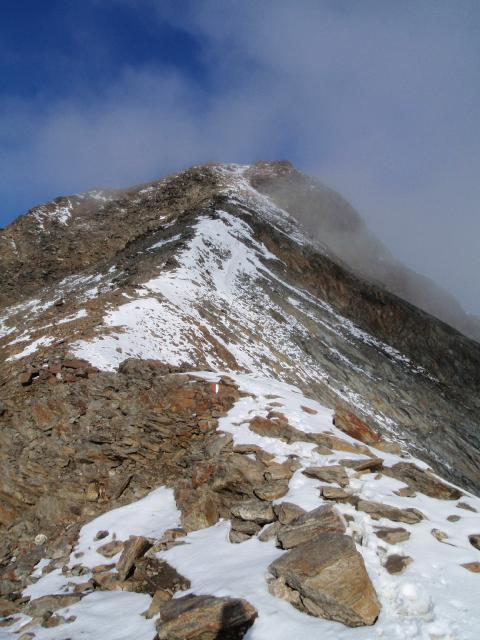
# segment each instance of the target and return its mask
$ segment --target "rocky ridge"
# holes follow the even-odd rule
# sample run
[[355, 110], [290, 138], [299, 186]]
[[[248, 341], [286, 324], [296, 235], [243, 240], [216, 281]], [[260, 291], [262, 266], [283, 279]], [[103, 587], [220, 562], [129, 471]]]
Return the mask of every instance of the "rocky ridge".
[[[35, 210], [8, 232], [22, 248], [10, 265], [0, 250], [0, 263], [6, 266], [5, 306], [1, 318], [5, 359], [0, 372], [0, 638], [99, 638], [161, 639], [270, 638], [313, 637], [371, 640], [375, 636], [473, 640], [471, 618], [478, 593], [480, 500], [468, 490], [478, 491], [478, 350], [475, 343], [387, 292], [352, 275], [338, 259], [307, 238], [294, 219], [261, 191], [295, 171], [286, 163], [200, 167], [162, 181], [123, 192], [86, 194]], [[27, 298], [12, 305], [11, 292], [21, 285]], [[113, 245], [104, 242], [111, 220], [117, 220]], [[451, 596], [462, 585], [462, 603]], [[29, 266], [17, 274], [18, 258]]]

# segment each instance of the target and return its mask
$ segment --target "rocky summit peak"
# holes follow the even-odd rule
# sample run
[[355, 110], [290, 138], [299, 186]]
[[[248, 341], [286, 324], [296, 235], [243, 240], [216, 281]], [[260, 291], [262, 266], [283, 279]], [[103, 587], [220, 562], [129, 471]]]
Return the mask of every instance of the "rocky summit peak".
[[[218, 638], [339, 638], [365, 640], [375, 637], [474, 640], [476, 627], [469, 620], [477, 606], [480, 564], [479, 475], [480, 345], [449, 325], [461, 326], [462, 316], [439, 294], [422, 304], [432, 315], [412, 304], [428, 286], [394, 260], [343, 197], [283, 162], [201, 165], [150, 183], [117, 190], [98, 188], [35, 207], [0, 233], [0, 350], [0, 638], [123, 638], [211, 640]], [[461, 583], [463, 596], [452, 598]]]

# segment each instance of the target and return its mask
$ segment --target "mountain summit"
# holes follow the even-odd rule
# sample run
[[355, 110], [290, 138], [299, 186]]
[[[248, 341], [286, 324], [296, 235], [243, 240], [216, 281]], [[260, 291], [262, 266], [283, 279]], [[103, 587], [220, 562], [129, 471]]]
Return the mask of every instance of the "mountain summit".
[[470, 638], [448, 591], [457, 584], [471, 581], [472, 602], [477, 588], [480, 492], [480, 344], [448, 325], [474, 335], [475, 327], [440, 289], [427, 298], [428, 283], [397, 263], [365, 226], [358, 214], [337, 194], [283, 162], [262, 162], [251, 166], [215, 164], [198, 166], [162, 180], [122, 190], [95, 190], [55, 200], [30, 211], [0, 233], [0, 346], [5, 359], [0, 369], [0, 525], [4, 528], [0, 557], [0, 614], [13, 619], [6, 627], [43, 638], [121, 637], [122, 615], [111, 637], [104, 628], [89, 629], [93, 619], [116, 617], [117, 608], [135, 620], [135, 636], [164, 638], [275, 637], [369, 639], [369, 624], [389, 638]]

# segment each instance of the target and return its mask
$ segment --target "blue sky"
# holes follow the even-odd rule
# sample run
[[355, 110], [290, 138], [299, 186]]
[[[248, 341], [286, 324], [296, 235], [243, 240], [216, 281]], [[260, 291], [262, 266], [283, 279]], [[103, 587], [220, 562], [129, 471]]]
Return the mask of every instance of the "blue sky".
[[480, 2], [465, 0], [256, 0], [165, 0], [4, 0], [0, 25], [0, 226], [32, 206], [53, 197], [99, 186], [122, 186], [147, 181], [195, 163], [212, 160], [244, 162], [285, 157], [338, 190], [356, 206], [370, 226], [401, 260], [453, 291], [468, 311], [480, 313], [480, 123]]

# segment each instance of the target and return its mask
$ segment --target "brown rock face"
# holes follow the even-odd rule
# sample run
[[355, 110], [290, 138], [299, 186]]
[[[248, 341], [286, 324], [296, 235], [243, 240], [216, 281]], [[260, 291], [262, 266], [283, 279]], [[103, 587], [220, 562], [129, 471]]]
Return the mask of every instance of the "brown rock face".
[[335, 508], [330, 505], [323, 505], [315, 509], [300, 516], [289, 524], [281, 527], [277, 533], [277, 538], [279, 545], [284, 549], [290, 549], [303, 544], [325, 533], [345, 533], [345, 525], [343, 520]]
[[245, 600], [233, 598], [221, 598], [210, 596], [198, 596], [190, 595], [182, 598], [174, 599], [160, 608], [161, 617], [157, 624], [157, 640], [221, 640], [241, 640], [254, 622], [258, 614], [255, 608]]
[[271, 564], [268, 570], [270, 575], [267, 579], [271, 593], [289, 601], [297, 608], [312, 615], [340, 622], [348, 626], [355, 627], [374, 624], [380, 612], [380, 605], [365, 568], [362, 557], [357, 551], [351, 538], [343, 535], [331, 533], [321, 535], [314, 540], [289, 551]]

